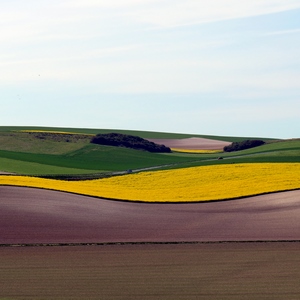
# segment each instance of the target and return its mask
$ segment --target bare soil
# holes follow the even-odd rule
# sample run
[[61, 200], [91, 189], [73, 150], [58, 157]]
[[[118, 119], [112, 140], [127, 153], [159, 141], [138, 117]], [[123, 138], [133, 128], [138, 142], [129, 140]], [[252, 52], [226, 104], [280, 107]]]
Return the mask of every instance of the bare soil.
[[150, 204], [112, 201], [60, 192], [30, 188], [0, 186], [0, 244], [62, 243], [139, 242], [151, 241], [155, 242], [186, 241], [239, 241], [300, 240], [300, 190], [265, 195], [230, 201], [203, 203], [177, 204]]
[[[203, 299], [207, 300], [218, 299], [226, 300], [249, 299], [300, 299], [300, 242], [292, 241], [300, 239], [300, 191], [285, 192], [223, 202], [180, 204], [148, 204], [111, 201], [59, 192], [29, 188], [0, 186], [0, 250], [0, 299], [12, 299], [16, 300], [39, 299], [47, 300], [62, 299], [114, 299], [171, 299]], [[79, 243], [122, 242], [142, 242], [138, 244], [121, 244], [94, 246], [20, 246], [20, 244], [45, 243]], [[183, 244], [167, 244], [168, 241], [236, 241], [230, 242], [195, 243]], [[142, 241], [155, 241], [163, 244], [143, 244]], [[275, 240], [291, 240], [290, 242], [270, 242]], [[9, 246], [3, 244], [18, 244], [18, 246]], [[262, 242], [240, 242], [254, 240]]]
[[230, 145], [231, 143], [226, 141], [222, 141], [210, 139], [193, 137], [194, 138], [178, 139], [147, 139], [157, 144], [162, 144], [168, 147], [173, 148], [183, 149], [198, 150], [223, 150], [224, 147]]
[[70, 299], [74, 300], [85, 299], [102, 299], [106, 300], [133, 299], [145, 299], [184, 300], [203, 299], [207, 300], [218, 299], [227, 300], [288, 299], [300, 299], [300, 243], [254, 243], [246, 244], [240, 243], [232, 244], [164, 245], [132, 245], [61, 247], [0, 247], [0, 299], [24, 300], [29, 299]]

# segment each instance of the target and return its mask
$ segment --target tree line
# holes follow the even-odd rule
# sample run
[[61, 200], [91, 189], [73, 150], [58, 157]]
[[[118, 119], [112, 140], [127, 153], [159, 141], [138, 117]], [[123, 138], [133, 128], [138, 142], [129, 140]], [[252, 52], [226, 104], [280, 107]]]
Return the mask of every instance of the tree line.
[[98, 134], [94, 137], [91, 139], [91, 143], [103, 145], [113, 146], [124, 147], [130, 148], [138, 150], [143, 150], [151, 152], [170, 153], [171, 149], [170, 148], [165, 146], [166, 145], [160, 145], [142, 138], [141, 137], [123, 134], [115, 133], [109, 133], [105, 134]]
[[256, 139], [253, 140], [246, 140], [239, 142], [234, 142], [230, 145], [226, 146], [223, 148], [224, 152], [230, 152], [243, 150], [255, 147], [260, 146], [266, 143], [262, 140]]

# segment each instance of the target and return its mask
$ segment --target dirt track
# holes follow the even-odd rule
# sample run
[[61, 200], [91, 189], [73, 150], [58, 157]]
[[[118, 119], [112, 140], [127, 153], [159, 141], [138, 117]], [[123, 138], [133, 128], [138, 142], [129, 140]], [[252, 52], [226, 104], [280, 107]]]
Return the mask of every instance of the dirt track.
[[0, 170], [0, 175], [5, 175], [12, 174], [14, 173], [11, 173], [3, 171]]
[[111, 201], [59, 192], [29, 188], [0, 186], [0, 244], [37, 243], [53, 243], [128, 242], [155, 241], [159, 242], [172, 241], [212, 241], [267, 240], [300, 240], [300, 190], [266, 195], [232, 201], [190, 204], [148, 204]]

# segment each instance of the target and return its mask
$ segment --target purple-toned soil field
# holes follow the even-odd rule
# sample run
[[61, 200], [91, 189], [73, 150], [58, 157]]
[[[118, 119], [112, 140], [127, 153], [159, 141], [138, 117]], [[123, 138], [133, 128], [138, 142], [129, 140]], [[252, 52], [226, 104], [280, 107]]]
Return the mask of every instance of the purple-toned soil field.
[[55, 299], [118, 299], [190, 299], [220, 299], [225, 300], [250, 299], [300, 299], [300, 191], [283, 192], [223, 202], [180, 204], [153, 204], [113, 201], [41, 189], [4, 186], [0, 186], [0, 300]]
[[220, 202], [177, 204], [151, 204], [113, 201], [47, 190], [17, 187], [0, 186], [0, 244], [53, 243], [90, 243], [113, 242], [153, 242], [208, 241], [243, 241], [300, 240], [300, 190], [265, 195], [236, 200]]
[[196, 150], [194, 149], [209, 150], [221, 150], [226, 146], [230, 145], [231, 143], [229, 142], [210, 139], [193, 137], [192, 138], [180, 139], [150, 139], [148, 140], [158, 144], [162, 144], [166, 146], [172, 148], [185, 149]]

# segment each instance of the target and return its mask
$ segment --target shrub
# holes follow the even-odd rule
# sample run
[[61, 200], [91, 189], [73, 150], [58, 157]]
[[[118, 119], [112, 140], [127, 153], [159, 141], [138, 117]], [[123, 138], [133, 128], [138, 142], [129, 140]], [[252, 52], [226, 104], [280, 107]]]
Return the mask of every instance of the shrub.
[[94, 137], [91, 139], [91, 143], [105, 145], [121, 147], [125, 147], [140, 150], [145, 150], [151, 152], [156, 152], [167, 153], [172, 152], [170, 148], [163, 145], [159, 145], [137, 136], [128, 135], [116, 133], [110, 133], [106, 134], [98, 134]]
[[243, 150], [255, 147], [260, 146], [266, 143], [262, 140], [243, 140], [245, 141], [238, 142], [234, 142], [230, 145], [226, 146], [223, 148], [224, 152], [230, 152]]

